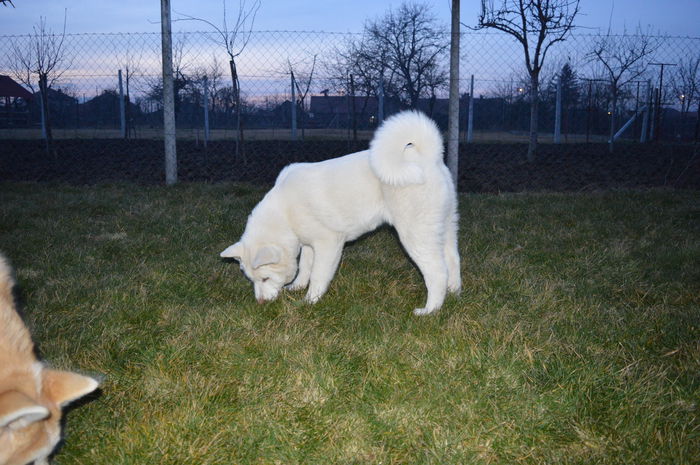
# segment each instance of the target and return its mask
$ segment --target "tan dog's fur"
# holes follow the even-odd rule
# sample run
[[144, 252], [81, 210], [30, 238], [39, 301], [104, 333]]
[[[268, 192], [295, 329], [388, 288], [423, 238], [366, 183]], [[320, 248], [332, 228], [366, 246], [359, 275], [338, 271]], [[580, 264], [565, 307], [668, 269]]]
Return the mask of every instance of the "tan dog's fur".
[[61, 407], [95, 390], [99, 384], [94, 379], [74, 373], [48, 369], [36, 358], [30, 334], [15, 309], [12, 292], [13, 282], [10, 269], [2, 255], [0, 255], [0, 465], [23, 465], [33, 461], [36, 465], [48, 464], [48, 458], [60, 439], [60, 429]]

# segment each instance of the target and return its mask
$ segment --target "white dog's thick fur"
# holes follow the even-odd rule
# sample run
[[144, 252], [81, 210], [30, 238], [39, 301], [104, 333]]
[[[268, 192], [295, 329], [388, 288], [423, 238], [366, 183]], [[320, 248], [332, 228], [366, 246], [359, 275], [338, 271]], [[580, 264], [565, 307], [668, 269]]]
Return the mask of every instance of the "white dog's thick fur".
[[301, 163], [289, 165], [279, 175], [274, 186], [250, 214], [244, 233], [239, 241], [222, 252], [220, 256], [238, 259], [244, 273], [254, 284], [255, 295], [259, 302], [275, 299], [284, 285], [291, 289], [307, 288], [306, 301], [314, 303], [325, 293], [338, 266], [344, 244], [386, 222], [394, 226], [405, 249], [422, 273], [428, 292], [426, 307], [413, 310], [416, 315], [428, 314], [441, 307], [447, 290], [457, 293], [461, 287], [460, 267], [457, 243], [457, 203], [455, 189], [449, 172], [443, 161], [443, 140], [435, 123], [422, 113], [408, 111], [392, 116], [377, 130], [368, 150], [317, 163]]

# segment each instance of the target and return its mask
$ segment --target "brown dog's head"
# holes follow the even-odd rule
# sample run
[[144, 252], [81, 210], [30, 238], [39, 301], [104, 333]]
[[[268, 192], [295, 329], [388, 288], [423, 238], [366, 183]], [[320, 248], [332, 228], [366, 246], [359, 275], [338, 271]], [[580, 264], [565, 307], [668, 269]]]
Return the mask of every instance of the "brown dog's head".
[[61, 408], [73, 401], [95, 390], [98, 386], [98, 381], [75, 373], [48, 369], [38, 362], [34, 362], [30, 368], [15, 374], [12, 382], [2, 382], [3, 390], [0, 394], [0, 465], [22, 465], [37, 460], [45, 460], [51, 453], [60, 439], [60, 428]]
[[14, 284], [9, 266], [0, 254], [0, 465], [23, 465], [34, 461], [37, 465], [48, 464], [48, 458], [60, 439], [61, 407], [93, 391], [99, 386], [95, 379], [74, 373], [49, 369], [37, 360], [34, 354], [34, 348], [29, 332], [16, 311], [11, 290]]

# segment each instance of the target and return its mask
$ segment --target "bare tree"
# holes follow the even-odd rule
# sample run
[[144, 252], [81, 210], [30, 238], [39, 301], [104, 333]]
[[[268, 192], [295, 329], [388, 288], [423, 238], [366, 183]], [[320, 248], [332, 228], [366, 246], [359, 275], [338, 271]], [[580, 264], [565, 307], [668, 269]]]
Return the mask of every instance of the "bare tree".
[[33, 32], [29, 37], [29, 44], [24, 47], [17, 42], [12, 42], [10, 54], [11, 66], [15, 77], [35, 92], [34, 82], [38, 83], [40, 94], [45, 143], [47, 154], [51, 152], [52, 146], [52, 137], [48, 95], [48, 91], [70, 66], [72, 61], [66, 54], [64, 46], [67, 18], [67, 12], [64, 12], [63, 28], [61, 34], [55, 34], [46, 26], [46, 17], [40, 17], [39, 23], [33, 27]]
[[697, 141], [700, 128], [700, 57], [681, 59], [672, 80], [672, 85], [675, 93], [681, 104], [681, 116], [684, 120], [686, 115], [690, 112], [691, 106], [694, 102], [697, 102], [697, 109], [694, 139]]
[[514, 37], [523, 47], [525, 62], [530, 82], [530, 136], [527, 158], [531, 163], [535, 158], [538, 136], [538, 112], [540, 75], [547, 53], [553, 45], [566, 39], [574, 27], [574, 21], [579, 11], [580, 0], [481, 0], [481, 9], [477, 29], [490, 28], [504, 32]]
[[691, 106], [696, 99], [700, 99], [700, 57], [696, 57], [681, 60], [672, 78], [672, 86], [673, 90], [681, 104], [681, 112], [683, 116], [690, 111]]
[[[182, 104], [183, 96], [191, 82], [188, 70], [190, 64], [185, 59], [185, 51], [187, 44], [187, 35], [179, 35], [172, 45], [172, 64], [174, 95], [174, 108], [176, 116], [179, 115]], [[146, 94], [148, 99], [154, 102], [159, 106], [163, 106], [163, 83], [160, 76], [154, 76], [150, 78], [146, 78], [147, 88]]]
[[182, 20], [191, 20], [203, 22], [213, 28], [218, 36], [217, 43], [224, 46], [229, 58], [229, 66], [231, 75], [234, 103], [236, 107], [236, 158], [241, 152], [240, 144], [243, 139], [241, 120], [241, 109], [240, 82], [235, 61], [244, 51], [250, 39], [256, 15], [261, 5], [261, 0], [253, 0], [249, 6], [246, 0], [239, 0], [238, 13], [235, 20], [230, 25], [227, 16], [227, 1], [223, 0], [223, 16], [221, 28], [208, 20], [182, 14]]
[[365, 34], [369, 42], [364, 51], [371, 53], [372, 57], [365, 55], [365, 59], [370, 62], [374, 61], [376, 68], [382, 70], [382, 79], [388, 74], [392, 74], [384, 81], [389, 83], [388, 88], [404, 103], [416, 109], [420, 96], [429, 96], [437, 88], [446, 86], [448, 79], [447, 71], [440, 66], [440, 60], [449, 48], [449, 36], [444, 33], [444, 28], [438, 25], [427, 4], [402, 3], [397, 10], [391, 10], [381, 19], [369, 22], [365, 27]]
[[390, 97], [397, 97], [397, 73], [387, 65], [388, 55], [386, 48], [381, 47], [366, 34], [358, 39], [354, 37], [349, 39], [343, 46], [338, 47], [330, 54], [332, 58], [324, 63], [326, 79], [326, 84], [336, 92], [353, 97], [349, 106], [353, 108], [353, 128], [356, 124], [354, 107], [356, 95], [363, 96], [362, 107], [358, 110], [360, 114], [365, 114], [371, 96], [378, 97], [380, 90]]
[[312, 83], [317, 59], [317, 54], [314, 53], [310, 69], [295, 73], [294, 67], [299, 65], [294, 65], [288, 60], [288, 69], [297, 92], [297, 102], [292, 102], [292, 105], [298, 105], [302, 110], [301, 118], [302, 140], [305, 136], [305, 126], [303, 123], [303, 116], [305, 108], [305, 100], [310, 90], [311, 84]]
[[440, 64], [449, 46], [449, 38], [425, 4], [404, 3], [397, 9], [388, 11], [385, 16], [377, 20], [366, 23], [363, 35], [356, 39], [350, 39], [346, 45], [336, 51], [337, 61], [329, 65], [334, 85], [350, 94], [350, 82], [349, 75], [352, 74], [355, 92], [369, 96], [377, 94], [377, 89], [381, 86], [385, 95], [389, 98], [394, 98], [409, 107], [417, 107], [419, 98], [431, 96], [438, 89], [447, 85], [447, 72]]
[[123, 63], [125, 83], [125, 109], [126, 113], [125, 115], [127, 127], [126, 136], [128, 139], [132, 133], [135, 135], [136, 130], [131, 112], [132, 103], [131, 94], [133, 79], [141, 74], [141, 55], [136, 55], [129, 49], [127, 49], [125, 55]]
[[608, 34], [597, 39], [592, 50], [589, 55], [592, 59], [596, 60], [603, 66], [605, 75], [610, 87], [611, 103], [610, 116], [609, 149], [612, 154], [614, 147], [614, 136], [616, 129], [617, 111], [621, 88], [642, 76], [646, 70], [648, 64], [648, 60], [658, 47], [658, 41], [649, 34], [644, 33], [639, 26], [635, 35], [629, 35], [625, 32], [621, 35], [614, 35]]

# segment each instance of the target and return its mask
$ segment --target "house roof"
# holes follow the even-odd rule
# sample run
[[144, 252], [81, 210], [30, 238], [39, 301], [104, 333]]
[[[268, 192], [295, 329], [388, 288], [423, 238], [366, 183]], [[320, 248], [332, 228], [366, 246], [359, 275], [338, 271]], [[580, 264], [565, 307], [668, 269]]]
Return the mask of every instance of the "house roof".
[[32, 99], [33, 95], [18, 83], [8, 76], [4, 75], [0, 75], [0, 97], [19, 97], [23, 98], [27, 100]]

